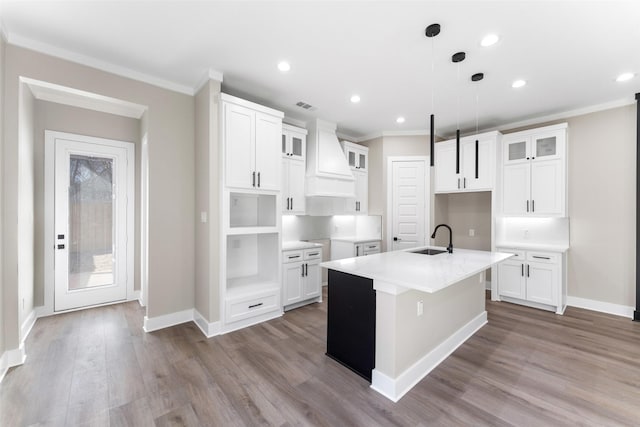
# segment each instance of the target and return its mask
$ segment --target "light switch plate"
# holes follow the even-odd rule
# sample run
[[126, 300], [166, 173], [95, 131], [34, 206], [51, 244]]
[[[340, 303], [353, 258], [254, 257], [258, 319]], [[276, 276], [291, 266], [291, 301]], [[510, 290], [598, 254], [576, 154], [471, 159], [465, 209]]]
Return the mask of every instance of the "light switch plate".
[[207, 223], [207, 212], [202, 212], [200, 213], [201, 219], [200, 217], [201, 223]]

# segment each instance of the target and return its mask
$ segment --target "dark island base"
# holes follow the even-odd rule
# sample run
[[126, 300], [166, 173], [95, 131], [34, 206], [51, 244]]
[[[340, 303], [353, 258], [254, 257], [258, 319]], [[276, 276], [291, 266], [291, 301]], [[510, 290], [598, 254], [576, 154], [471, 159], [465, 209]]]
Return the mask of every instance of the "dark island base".
[[327, 350], [326, 355], [347, 367], [370, 382], [375, 364], [376, 293], [373, 288], [373, 280], [329, 269], [328, 276], [328, 299]]

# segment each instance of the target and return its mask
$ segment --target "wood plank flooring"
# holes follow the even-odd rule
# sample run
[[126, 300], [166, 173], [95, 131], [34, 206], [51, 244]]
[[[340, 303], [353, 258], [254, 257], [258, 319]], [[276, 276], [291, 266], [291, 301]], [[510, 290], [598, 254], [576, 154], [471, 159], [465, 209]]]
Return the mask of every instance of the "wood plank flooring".
[[144, 311], [137, 303], [128, 303], [38, 319], [26, 343], [28, 358], [24, 365], [10, 370], [0, 386], [0, 426], [52, 425], [129, 426], [379, 426], [483, 425], [498, 426], [560, 426], [565, 425], [640, 426], [640, 324], [626, 319], [569, 307], [564, 316], [509, 304], [488, 302], [489, 323], [395, 404], [370, 389], [368, 383], [324, 355], [326, 331], [326, 302], [287, 312], [282, 318], [207, 340], [192, 322], [145, 335], [141, 328]]

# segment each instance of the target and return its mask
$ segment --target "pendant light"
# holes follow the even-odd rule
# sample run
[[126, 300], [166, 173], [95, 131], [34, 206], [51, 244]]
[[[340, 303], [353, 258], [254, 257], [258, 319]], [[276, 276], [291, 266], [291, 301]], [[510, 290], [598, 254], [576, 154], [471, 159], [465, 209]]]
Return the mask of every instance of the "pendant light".
[[[479, 144], [478, 135], [479, 129], [478, 125], [479, 103], [479, 86], [476, 86], [476, 129], [475, 152], [475, 179], [479, 179]], [[484, 77], [484, 73], [477, 73], [471, 76], [471, 82], [477, 82], [481, 81]]]
[[430, 129], [430, 166], [433, 167], [435, 154], [434, 152], [435, 138], [435, 125], [434, 108], [435, 86], [435, 77], [434, 44], [434, 37], [440, 33], [440, 25], [436, 23], [428, 26], [425, 31], [425, 35], [431, 39], [431, 63], [432, 85], [431, 102]]
[[459, 174], [460, 168], [460, 128], [459, 123], [460, 101], [460, 64], [466, 57], [465, 52], [458, 52], [452, 55], [452, 62], [457, 64], [458, 95], [457, 98], [457, 119], [456, 142], [456, 174]]

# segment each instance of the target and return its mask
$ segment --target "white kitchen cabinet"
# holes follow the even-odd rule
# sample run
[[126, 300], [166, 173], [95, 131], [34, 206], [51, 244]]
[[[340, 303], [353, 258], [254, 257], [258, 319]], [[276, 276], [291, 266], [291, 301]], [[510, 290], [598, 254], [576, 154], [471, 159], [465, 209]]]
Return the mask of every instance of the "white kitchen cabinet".
[[321, 270], [319, 265], [322, 259], [322, 248], [307, 249], [286, 251], [283, 254], [283, 305], [285, 310], [287, 310], [311, 303], [321, 301]]
[[368, 168], [368, 147], [357, 144], [347, 141], [341, 141], [348, 163], [352, 170], [367, 172]]
[[368, 210], [368, 147], [346, 141], [341, 142], [346, 157], [353, 174], [355, 181], [355, 197], [350, 197], [345, 200], [345, 214], [367, 214]]
[[281, 146], [281, 151], [282, 157], [295, 160], [305, 161], [306, 149], [306, 140], [307, 130], [289, 125], [283, 123], [282, 127]]
[[304, 162], [288, 159], [282, 159], [282, 212], [286, 214], [304, 215], [306, 206], [305, 189], [304, 185], [305, 181], [305, 166]]
[[331, 239], [331, 260], [335, 260], [354, 257], [370, 255], [377, 253], [380, 253], [381, 244], [381, 240], [367, 240], [345, 239]]
[[266, 113], [271, 110], [260, 106], [261, 111], [250, 107], [251, 103], [226, 95], [222, 95], [222, 136], [225, 152], [225, 186], [233, 188], [278, 191], [280, 187], [280, 151], [278, 147], [282, 132], [282, 115]]
[[[435, 144], [434, 153], [435, 174], [434, 191], [438, 193], [447, 193], [477, 191], [488, 191], [493, 189], [495, 178], [495, 146], [501, 135], [496, 131], [483, 134], [469, 136], [460, 139], [460, 148], [458, 152], [456, 145], [456, 140], [449, 140]], [[455, 166], [459, 160], [459, 168]]]
[[563, 273], [565, 271], [566, 257], [560, 253], [507, 248], [498, 248], [499, 252], [513, 253], [515, 256], [498, 265], [498, 292], [501, 300], [512, 302], [552, 311], [562, 315], [566, 306], [566, 283]]
[[566, 216], [566, 195], [567, 191], [566, 168], [567, 161], [566, 154], [566, 124], [562, 124], [505, 135], [503, 142], [502, 195], [502, 213], [506, 216], [525, 216], [562, 217]]

